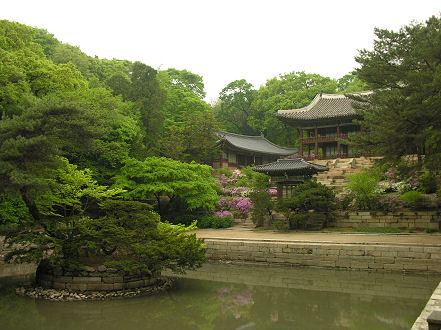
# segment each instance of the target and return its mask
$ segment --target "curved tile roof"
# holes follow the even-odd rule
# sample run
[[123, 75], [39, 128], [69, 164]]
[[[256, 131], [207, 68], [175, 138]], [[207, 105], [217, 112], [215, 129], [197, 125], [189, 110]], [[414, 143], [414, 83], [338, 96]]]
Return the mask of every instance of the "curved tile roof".
[[270, 174], [271, 173], [291, 173], [308, 171], [315, 172], [326, 171], [330, 169], [328, 167], [306, 161], [300, 158], [294, 159], [280, 159], [275, 162], [262, 165], [257, 165], [252, 169], [257, 172]]
[[220, 138], [220, 142], [225, 141], [236, 148], [251, 152], [263, 154], [268, 154], [282, 156], [293, 155], [291, 154], [297, 153], [297, 149], [293, 148], [287, 148], [279, 146], [271, 142], [262, 136], [251, 136], [243, 135], [220, 131], [216, 133]]
[[[319, 93], [310, 104], [302, 108], [285, 110], [278, 110], [275, 116], [281, 119], [303, 120], [302, 121], [341, 117], [355, 117], [356, 113], [352, 106], [355, 101], [342, 94], [329, 94]], [[367, 92], [353, 93], [356, 95], [367, 95], [372, 92]]]

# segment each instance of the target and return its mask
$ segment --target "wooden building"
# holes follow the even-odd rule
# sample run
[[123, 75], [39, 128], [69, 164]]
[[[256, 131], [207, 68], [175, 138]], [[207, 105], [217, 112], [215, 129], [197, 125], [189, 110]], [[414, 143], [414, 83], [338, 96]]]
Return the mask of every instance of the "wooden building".
[[278, 199], [291, 197], [294, 186], [303, 183], [307, 180], [311, 179], [311, 177], [319, 172], [328, 171], [328, 167], [306, 161], [300, 158], [296, 158], [292, 159], [280, 159], [275, 162], [254, 167], [253, 171], [270, 175], [272, 183], [277, 185]]
[[266, 139], [263, 135], [259, 136], [250, 136], [224, 132], [218, 132], [219, 139], [218, 142], [222, 148], [218, 158], [212, 160], [212, 165], [215, 169], [224, 167], [228, 167], [234, 169], [248, 166], [266, 164], [274, 161], [279, 158], [295, 154], [299, 151], [294, 148], [287, 148], [279, 146]]
[[[351, 99], [342, 94], [329, 94], [319, 93], [310, 104], [302, 108], [286, 110], [279, 110], [275, 115], [278, 119], [299, 130], [300, 140], [300, 155], [306, 159], [320, 159], [347, 158], [360, 156], [355, 149], [339, 141], [343, 140], [349, 140], [352, 134], [363, 134], [363, 128], [352, 121], [355, 119], [360, 119], [360, 117], [355, 111], [353, 107], [354, 100]], [[372, 92], [355, 93], [362, 96]]]

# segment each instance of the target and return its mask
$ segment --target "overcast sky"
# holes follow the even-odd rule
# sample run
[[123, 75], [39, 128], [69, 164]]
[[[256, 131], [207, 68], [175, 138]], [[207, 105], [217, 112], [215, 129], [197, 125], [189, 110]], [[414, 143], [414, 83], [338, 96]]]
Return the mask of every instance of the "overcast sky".
[[131, 0], [119, 1], [79, 0], [73, 1], [53, 0], [3, 0], [0, 7], [0, 18], [46, 29], [62, 42], [77, 46], [88, 55], [111, 59], [113, 58], [140, 61], [157, 69], [175, 68], [188, 70], [203, 76], [208, 102], [216, 99], [220, 91], [229, 83], [238, 79], [245, 79], [257, 88], [271, 78], [280, 74], [295, 71], [304, 71], [334, 78], [339, 78], [351, 71], [356, 65], [354, 57], [359, 49], [372, 48], [374, 27], [378, 27], [396, 30], [414, 20], [423, 21], [433, 15], [440, 15], [441, 2], [429, 0], [408, 1], [382, 0], [357, 1], [321, 0], [310, 1], [258, 0], [173, 0], [139, 1]]

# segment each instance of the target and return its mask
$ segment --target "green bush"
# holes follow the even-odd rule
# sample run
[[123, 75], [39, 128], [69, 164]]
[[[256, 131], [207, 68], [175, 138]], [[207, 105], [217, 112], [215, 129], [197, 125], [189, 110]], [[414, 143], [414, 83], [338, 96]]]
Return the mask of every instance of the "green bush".
[[430, 207], [430, 200], [428, 197], [417, 191], [409, 191], [399, 197], [399, 199], [403, 200], [404, 204], [404, 206], [414, 210], [421, 210]]
[[11, 197], [6, 194], [0, 194], [0, 231], [17, 228], [23, 226], [28, 225], [32, 223], [32, 218], [27, 207], [23, 201], [21, 197]]
[[231, 169], [229, 168], [220, 168], [219, 171], [219, 175], [220, 177], [223, 173], [226, 177], [231, 177], [233, 173]]
[[377, 192], [378, 182], [381, 180], [381, 176], [378, 171], [372, 170], [370, 171], [365, 171], [355, 174], [349, 176], [349, 181], [347, 187], [349, 194], [353, 199], [353, 207], [358, 210], [374, 210], [381, 209], [380, 200], [381, 195]]
[[290, 222], [290, 227], [291, 229], [307, 227], [308, 222], [321, 218], [325, 221], [332, 220], [335, 216], [335, 211], [337, 208], [337, 203], [334, 192], [329, 188], [323, 184], [312, 181], [294, 187], [292, 197], [279, 200], [277, 203], [277, 210], [283, 212]]
[[212, 215], [204, 215], [197, 218], [197, 224], [198, 228], [212, 228], [216, 229], [221, 228], [227, 228], [232, 226], [233, 222], [232, 217], [230, 216], [226, 216], [220, 217], [214, 214]]
[[436, 192], [437, 190], [437, 178], [433, 175], [429, 173], [423, 173], [419, 178], [419, 184], [418, 191], [419, 191], [426, 194], [431, 194]]

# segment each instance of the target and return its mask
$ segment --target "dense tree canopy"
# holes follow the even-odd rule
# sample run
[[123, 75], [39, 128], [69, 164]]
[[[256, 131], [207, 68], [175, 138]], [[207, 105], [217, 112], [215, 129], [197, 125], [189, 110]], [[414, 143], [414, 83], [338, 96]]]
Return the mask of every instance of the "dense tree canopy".
[[361, 66], [354, 73], [375, 92], [361, 99], [365, 103], [359, 108], [364, 117], [362, 124], [370, 133], [356, 140], [356, 145], [364, 150], [382, 155], [388, 160], [397, 161], [404, 155], [416, 154], [421, 161], [419, 165], [424, 164], [431, 169], [439, 169], [441, 161], [441, 22], [440, 17], [433, 16], [424, 23], [416, 23], [402, 28], [397, 32], [381, 29], [375, 29], [376, 38], [373, 50], [362, 50], [356, 60]]
[[[0, 170], [1, 228], [16, 231], [9, 242], [32, 243], [21, 250], [15, 251], [7, 258], [38, 261], [44, 258], [48, 249], [52, 251], [52, 261], [68, 269], [80, 269], [83, 257], [94, 256], [126, 271], [140, 270], [150, 273], [166, 268], [180, 271], [200, 265], [204, 258], [202, 242], [192, 235], [181, 235], [187, 229], [160, 223], [158, 215], [150, 210], [150, 205], [135, 202], [111, 200], [122, 190], [108, 188], [125, 163], [132, 158], [144, 160], [146, 155], [158, 153], [163, 128], [166, 91], [157, 78], [157, 71], [143, 63], [115, 60], [102, 60], [90, 57], [76, 47], [61, 43], [45, 30], [32, 28], [15, 22], [0, 21]], [[181, 72], [187, 84], [179, 85], [175, 76], [172, 83], [200, 96], [204, 95], [202, 80], [189, 72]], [[189, 207], [196, 205], [197, 201], [188, 193], [184, 198]], [[200, 201], [206, 206], [212, 202], [208, 197]], [[190, 104], [186, 109], [190, 117], [193, 108]], [[218, 194], [209, 191], [210, 198], [215, 199]], [[205, 154], [200, 150], [192, 150], [193, 154]], [[203, 190], [207, 187], [204, 180], [199, 188]], [[21, 221], [13, 214], [23, 216]], [[211, 173], [207, 167], [202, 172]], [[35, 229], [20, 228], [24, 225]]]
[[249, 83], [244, 79], [240, 80], [237, 80], [230, 83], [223, 89], [219, 95], [219, 99], [220, 101], [216, 109], [216, 117], [222, 124], [224, 130], [228, 132], [249, 135], [255, 135], [259, 134], [249, 123], [249, 119], [253, 113], [253, 109], [252, 105], [257, 94], [257, 91], [253, 89], [253, 85]]
[[128, 160], [125, 165], [121, 170], [121, 174], [117, 178], [116, 187], [128, 190], [123, 196], [132, 199], [144, 201], [154, 198], [158, 201], [158, 209], [161, 213], [161, 197], [166, 196], [172, 201], [178, 199], [184, 201], [188, 210], [196, 209], [200, 208], [205, 209], [213, 209], [218, 201], [217, 189], [218, 185], [211, 174], [211, 167], [194, 163], [185, 163], [161, 157], [149, 157], [143, 162], [133, 159]]

